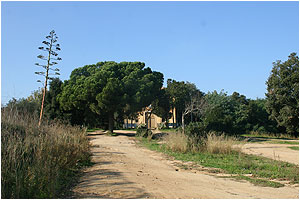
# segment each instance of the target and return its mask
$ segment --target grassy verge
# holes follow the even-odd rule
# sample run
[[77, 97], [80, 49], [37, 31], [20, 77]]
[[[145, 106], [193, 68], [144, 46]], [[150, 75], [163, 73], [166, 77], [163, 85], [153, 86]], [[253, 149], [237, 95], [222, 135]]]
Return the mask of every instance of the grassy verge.
[[267, 134], [252, 132], [254, 133], [246, 134], [241, 135], [244, 137], [252, 137], [264, 139], [279, 139], [292, 140], [299, 139], [297, 138], [296, 138], [287, 134]]
[[58, 123], [50, 123], [52, 124], [43, 123], [39, 128], [37, 121], [30, 116], [20, 115], [15, 112], [6, 111], [2, 110], [1, 117], [1, 198], [22, 198], [26, 199], [41, 198], [63, 198], [69, 195], [69, 188], [76, 178], [81, 168], [90, 164], [90, 155], [89, 143], [85, 131], [79, 127], [75, 127]]
[[177, 131], [177, 129], [171, 128], [167, 129], [160, 129], [159, 131], [163, 133], [176, 133]]
[[87, 129], [86, 131], [87, 133], [94, 132], [99, 130], [103, 130], [99, 128], [94, 128], [92, 129]]
[[132, 131], [136, 131], [138, 129], [136, 128], [127, 128], [129, 129], [124, 128], [126, 129], [122, 129], [120, 130]]
[[287, 147], [293, 150], [295, 150], [299, 151], [299, 146], [290, 146], [292, 147]]
[[295, 145], [299, 145], [299, 142], [297, 141], [276, 141], [272, 140], [274, 141], [267, 141], [267, 143], [276, 144], [286, 144]]
[[[189, 152], [184, 153], [177, 151], [173, 151], [167, 148], [166, 149], [166, 144], [160, 144], [153, 140], [149, 141], [145, 139], [140, 139], [141, 144], [146, 147], [152, 150], [162, 152], [168, 155], [173, 157], [177, 160], [186, 161], [191, 161], [202, 166], [213, 168], [217, 168], [223, 171], [224, 173], [238, 175], [239, 179], [244, 179], [256, 184], [265, 186], [274, 187], [279, 187], [283, 186], [283, 185], [273, 180], [281, 180], [288, 181], [293, 184], [295, 183], [299, 183], [299, 169], [297, 165], [289, 164], [291, 163], [277, 161], [270, 159], [257, 156], [244, 154], [240, 152], [234, 152], [234, 151], [229, 154], [217, 154], [205, 152], [199, 152], [195, 153]], [[243, 176], [246, 174], [251, 174], [251, 177]]]
[[277, 188], [282, 187], [285, 185], [274, 181], [270, 181], [261, 179], [253, 178], [246, 176], [240, 175], [236, 177], [235, 178], [239, 180], [244, 180], [248, 181], [253, 184], [256, 185], [266, 187], [270, 187]]

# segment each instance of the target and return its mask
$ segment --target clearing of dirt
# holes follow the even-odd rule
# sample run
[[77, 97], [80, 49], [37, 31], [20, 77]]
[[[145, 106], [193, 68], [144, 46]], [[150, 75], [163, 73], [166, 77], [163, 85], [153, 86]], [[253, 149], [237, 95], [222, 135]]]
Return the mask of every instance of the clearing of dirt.
[[79, 182], [73, 189], [74, 196], [71, 198], [86, 198], [90, 199], [97, 198], [101, 198], [112, 199], [110, 198], [125, 199], [129, 198], [138, 199], [146, 198], [155, 199], [175, 199], [179, 198], [184, 199], [190, 199], [194, 198], [201, 199], [256, 199], [260, 198], [267, 199], [298, 199], [299, 195], [299, 187], [290, 185], [279, 188], [275, 188], [255, 186], [248, 182], [244, 181], [238, 181], [226, 178], [218, 178], [218, 177], [203, 171], [187, 170], [182, 170], [176, 166], [176, 161], [169, 160], [161, 153], [151, 151], [142, 147], [137, 146], [134, 139], [134, 132], [126, 131], [115, 131], [119, 135], [115, 137], [107, 136], [100, 132], [90, 134], [93, 155], [92, 160], [95, 164], [85, 170]]
[[276, 144], [268, 143], [262, 142], [264, 143], [246, 143], [246, 144], [242, 146], [242, 152], [249, 154], [257, 155], [267, 157], [273, 159], [287, 162], [299, 165], [299, 151], [291, 149], [287, 147], [295, 146], [299, 146], [300, 145], [280, 144]]

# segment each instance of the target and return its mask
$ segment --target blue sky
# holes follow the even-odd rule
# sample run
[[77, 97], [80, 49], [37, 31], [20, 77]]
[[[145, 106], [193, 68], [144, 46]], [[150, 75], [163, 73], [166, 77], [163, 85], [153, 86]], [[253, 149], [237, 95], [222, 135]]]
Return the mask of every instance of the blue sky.
[[42, 85], [36, 82], [39, 78], [34, 72], [40, 70], [33, 64], [40, 61], [36, 56], [41, 53], [38, 49], [45, 37], [52, 29], [56, 31], [62, 50], [58, 55], [63, 59], [58, 66], [61, 70], [61, 80], [67, 80], [74, 69], [89, 64], [94, 64], [100, 61], [141, 61], [154, 70], [164, 73], [165, 83], [168, 78], [195, 83], [198, 88], [204, 92], [223, 89], [230, 94], [235, 91], [253, 99], [265, 97], [266, 87], [265, 83], [272, 69], [272, 62], [279, 60], [287, 60], [288, 55], [292, 52], [299, 53], [299, 2], [292, 2], [1, 2], [1, 90], [2, 104], [6, 102], [13, 97], [17, 98], [26, 97]]

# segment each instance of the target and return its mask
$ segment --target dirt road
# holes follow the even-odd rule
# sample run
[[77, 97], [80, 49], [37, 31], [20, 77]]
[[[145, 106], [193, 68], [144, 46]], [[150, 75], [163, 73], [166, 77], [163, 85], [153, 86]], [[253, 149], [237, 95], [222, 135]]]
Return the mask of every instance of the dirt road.
[[191, 171], [178, 169], [173, 161], [166, 159], [164, 155], [149, 150], [136, 145], [134, 140], [133, 133], [122, 131], [119, 136], [115, 137], [106, 136], [101, 133], [94, 133], [91, 138], [94, 165], [86, 169], [78, 184], [73, 190], [74, 194], [74, 198], [116, 198], [120, 199], [133, 198], [146, 198], [173, 199], [180, 198], [189, 199], [193, 198], [204, 199], [218, 198], [227, 199], [255, 199], [259, 198], [270, 199], [274, 199], [278, 198], [283, 199], [291, 198], [295, 199], [299, 197], [299, 187], [287, 186], [279, 188], [261, 187], [255, 186], [248, 182], [239, 182], [231, 179], [219, 178], [201, 171]]

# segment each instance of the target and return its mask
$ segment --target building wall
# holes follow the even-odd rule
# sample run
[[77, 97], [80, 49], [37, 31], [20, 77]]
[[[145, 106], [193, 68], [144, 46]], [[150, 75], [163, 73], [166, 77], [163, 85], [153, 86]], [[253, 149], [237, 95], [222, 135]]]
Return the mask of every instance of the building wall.
[[[149, 115], [149, 109], [143, 109], [143, 110], [138, 116], [136, 120], [126, 119], [124, 119], [124, 128], [136, 128], [138, 125], [143, 124], [147, 124], [146, 117], [146, 115]], [[162, 118], [152, 113], [151, 115], [151, 119], [148, 118], [148, 128], [155, 129], [157, 128], [160, 123], [162, 123]], [[173, 127], [173, 124], [176, 124], [176, 115], [175, 108], [172, 110], [169, 111], [173, 114], [172, 115], [169, 120], [169, 127]]]

